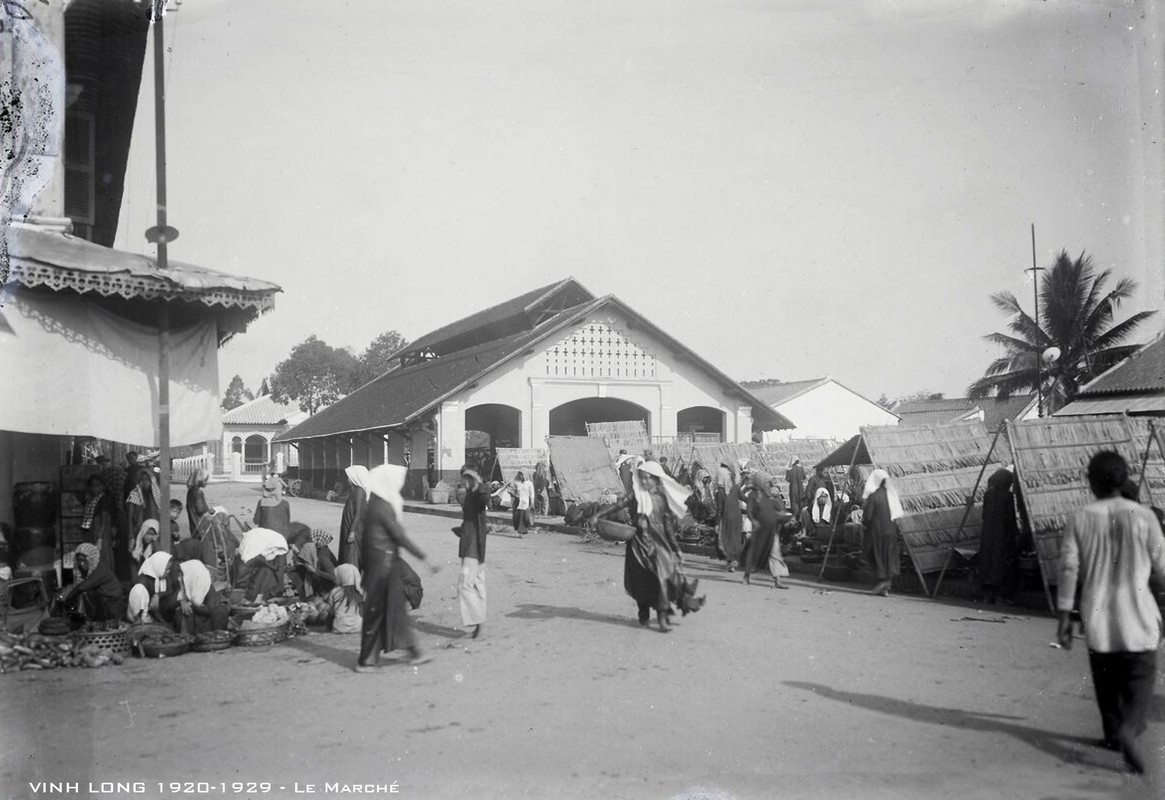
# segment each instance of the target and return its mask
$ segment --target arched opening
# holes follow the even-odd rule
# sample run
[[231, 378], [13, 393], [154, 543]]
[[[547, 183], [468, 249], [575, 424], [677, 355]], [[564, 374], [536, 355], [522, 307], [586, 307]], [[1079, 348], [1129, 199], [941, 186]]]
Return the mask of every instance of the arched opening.
[[267, 450], [268, 440], [260, 434], [252, 434], [245, 439], [243, 450], [244, 472], [261, 473], [267, 461]]
[[642, 420], [646, 429], [650, 432], [650, 411], [634, 403], [616, 398], [600, 398], [590, 397], [567, 402], [551, 410], [549, 414], [549, 435], [576, 436], [587, 436], [586, 423]]
[[706, 406], [694, 406], [680, 410], [677, 414], [677, 430], [678, 438], [682, 441], [690, 441], [694, 443], [719, 443], [724, 441], [724, 434], [726, 415], [722, 410]]
[[232, 439], [231, 449], [233, 453], [243, 454], [243, 441], [241, 437], [236, 435]]
[[465, 409], [465, 463], [474, 465], [487, 481], [493, 479], [493, 474], [499, 471], [496, 462], [496, 448], [515, 448], [521, 446], [521, 413], [517, 408], [503, 404], [482, 404]]

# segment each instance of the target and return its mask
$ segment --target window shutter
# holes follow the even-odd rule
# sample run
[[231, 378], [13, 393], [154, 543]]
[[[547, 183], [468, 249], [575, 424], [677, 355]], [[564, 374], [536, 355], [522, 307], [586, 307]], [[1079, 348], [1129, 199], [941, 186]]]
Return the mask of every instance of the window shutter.
[[91, 113], [72, 113], [67, 116], [65, 143], [65, 214], [76, 223], [90, 225], [95, 224], [95, 120]]

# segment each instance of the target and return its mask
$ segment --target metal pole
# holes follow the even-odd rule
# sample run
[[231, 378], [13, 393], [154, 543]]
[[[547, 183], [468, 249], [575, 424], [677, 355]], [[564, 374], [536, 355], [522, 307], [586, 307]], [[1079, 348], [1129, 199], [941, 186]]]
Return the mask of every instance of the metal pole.
[[[154, 29], [153, 33], [157, 209], [157, 226], [160, 233], [157, 243], [157, 267], [163, 271], [168, 269], [167, 237], [166, 186], [164, 51], [164, 10], [166, 0], [154, 0]], [[158, 316], [159, 348], [158, 402], [160, 490], [162, 501], [168, 507], [158, 510], [162, 515], [161, 546], [163, 551], [170, 552], [172, 548], [171, 527], [163, 521], [168, 520], [170, 495], [170, 426], [169, 385], [170, 381], [169, 356], [170, 324], [167, 300], [160, 301]]]

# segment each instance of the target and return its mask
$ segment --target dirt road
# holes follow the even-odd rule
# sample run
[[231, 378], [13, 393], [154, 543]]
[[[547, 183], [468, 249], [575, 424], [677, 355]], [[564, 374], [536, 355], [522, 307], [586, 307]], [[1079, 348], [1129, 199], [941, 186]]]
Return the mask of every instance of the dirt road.
[[[324, 784], [397, 784], [400, 798], [554, 798], [1036, 798], [1161, 797], [1165, 707], [1160, 683], [1147, 742], [1157, 753], [1156, 787], [1122, 773], [1117, 755], [1088, 746], [1100, 733], [1083, 647], [1068, 653], [1050, 648], [1052, 620], [903, 597], [880, 598], [797, 580], [789, 592], [744, 585], [710, 561], [690, 560], [709, 603], [667, 635], [639, 628], [622, 586], [622, 550], [560, 534], [493, 535], [488, 546], [489, 625], [481, 642], [462, 637], [455, 596], [456, 544], [447, 519], [409, 514], [408, 531], [446, 568], [436, 577], [425, 576], [425, 598], [414, 619], [436, 661], [416, 669], [399, 662], [368, 676], [353, 673], [358, 637], [317, 634], [271, 647], [127, 664], [123, 667], [0, 676], [0, 785], [4, 798], [44, 797], [29, 782], [76, 781], [87, 798], [87, 783], [145, 781], [144, 791], [92, 795], [106, 798], [176, 796], [158, 789], [158, 781], [205, 781], [206, 795], [236, 797], [231, 782], [271, 782], [270, 797], [292, 797], [312, 783], [317, 797], [331, 796]], [[294, 519], [336, 530], [340, 506], [293, 499]], [[211, 486], [212, 501], [254, 508], [255, 488]]]

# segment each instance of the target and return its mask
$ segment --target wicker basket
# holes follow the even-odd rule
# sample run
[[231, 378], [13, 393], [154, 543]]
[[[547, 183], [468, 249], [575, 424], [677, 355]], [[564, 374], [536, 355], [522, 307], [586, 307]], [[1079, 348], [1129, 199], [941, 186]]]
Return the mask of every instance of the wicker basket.
[[210, 633], [197, 635], [191, 649], [195, 652], [210, 652], [228, 649], [234, 645], [235, 635], [224, 631], [215, 631]]
[[240, 630], [237, 637], [236, 644], [241, 647], [250, 647], [265, 646], [281, 642], [288, 638], [290, 624], [288, 620], [278, 624], [260, 628], [248, 628]]
[[174, 637], [172, 641], [163, 642], [159, 639], [147, 636], [139, 640], [138, 646], [143, 657], [151, 658], [174, 657], [182, 655], [190, 651], [193, 642], [191, 637], [169, 632], [169, 636]]
[[109, 651], [114, 654], [124, 656], [130, 654], [129, 635], [130, 628], [128, 626], [115, 631], [94, 632], [86, 633], [77, 632], [72, 634], [74, 644], [77, 649], [92, 646]]
[[597, 522], [596, 527], [596, 531], [599, 537], [607, 541], [616, 542], [625, 542], [631, 539], [635, 535], [635, 530], [632, 526], [603, 519]]
[[174, 635], [174, 631], [170, 626], [160, 623], [139, 623], [131, 626], [127, 634], [128, 643], [133, 653], [141, 655], [139, 644], [141, 640], [147, 637], [161, 637], [169, 635]]

